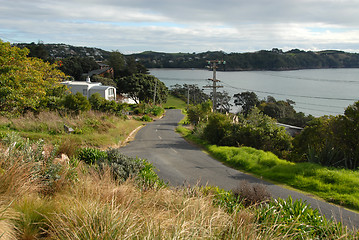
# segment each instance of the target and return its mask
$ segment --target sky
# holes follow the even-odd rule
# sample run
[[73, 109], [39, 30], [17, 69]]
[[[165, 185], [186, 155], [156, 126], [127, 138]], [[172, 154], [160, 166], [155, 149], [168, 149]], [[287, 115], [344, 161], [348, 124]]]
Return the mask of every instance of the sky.
[[95, 47], [110, 51], [119, 51], [126, 54], [147, 51], [170, 52], [188, 52], [223, 51], [228, 53], [233, 52], [251, 52], [276, 48], [286, 51], [293, 49], [310, 50], [315, 51], [332, 49], [350, 52], [359, 52], [359, 0], [219, 0], [80, 0], [0, 0], [0, 40], [13, 43], [27, 42], [62, 43], [78, 46]]

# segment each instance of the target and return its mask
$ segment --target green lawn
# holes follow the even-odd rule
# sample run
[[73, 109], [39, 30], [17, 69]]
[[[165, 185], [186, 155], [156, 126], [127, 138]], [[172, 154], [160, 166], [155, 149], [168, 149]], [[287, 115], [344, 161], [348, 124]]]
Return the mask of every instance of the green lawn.
[[182, 109], [186, 109], [187, 106], [185, 101], [182, 100], [174, 96], [170, 95], [169, 94], [167, 101], [164, 105], [163, 107], [168, 109], [171, 108]]

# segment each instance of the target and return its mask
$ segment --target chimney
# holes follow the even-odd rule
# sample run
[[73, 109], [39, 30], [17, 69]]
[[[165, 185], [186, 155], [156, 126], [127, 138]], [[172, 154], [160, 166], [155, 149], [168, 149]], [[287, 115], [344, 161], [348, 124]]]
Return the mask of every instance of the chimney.
[[91, 83], [90, 76], [87, 76], [86, 78], [86, 82], [89, 83]]

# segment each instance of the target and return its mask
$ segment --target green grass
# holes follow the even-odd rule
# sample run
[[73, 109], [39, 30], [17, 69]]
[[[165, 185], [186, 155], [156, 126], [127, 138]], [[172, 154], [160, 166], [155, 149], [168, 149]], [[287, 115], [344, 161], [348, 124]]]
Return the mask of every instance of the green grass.
[[182, 100], [172, 95], [169, 95], [167, 101], [164, 105], [163, 107], [168, 109], [168, 108], [185, 109], [186, 109], [187, 106], [185, 101]]
[[359, 171], [331, 168], [311, 163], [294, 163], [278, 158], [275, 154], [248, 147], [231, 147], [210, 145], [190, 134], [190, 131], [182, 127], [178, 127], [177, 131], [183, 135], [188, 139], [202, 146], [213, 156], [227, 165], [237, 169], [252, 173], [260, 177], [280, 183], [286, 184], [294, 188], [302, 190], [316, 195], [324, 199], [329, 202], [335, 203], [355, 210], [359, 210]]

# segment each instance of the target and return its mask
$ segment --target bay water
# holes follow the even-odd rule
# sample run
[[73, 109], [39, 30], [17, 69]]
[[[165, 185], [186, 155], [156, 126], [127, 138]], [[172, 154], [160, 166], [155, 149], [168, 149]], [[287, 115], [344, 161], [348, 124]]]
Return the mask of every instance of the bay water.
[[[278, 100], [285, 100], [289, 99], [295, 102], [294, 108], [298, 112], [303, 112], [307, 115], [310, 114], [314, 116], [333, 115], [343, 114], [346, 107], [359, 100], [359, 68], [347, 69], [316, 69], [304, 70], [282, 71], [217, 71], [217, 77], [220, 81], [217, 85], [224, 86], [216, 91], [226, 91], [232, 98], [233, 105], [233, 94], [249, 91], [255, 92], [260, 100], [271, 96]], [[210, 88], [203, 88], [203, 86], [212, 85], [212, 81], [207, 80], [213, 77], [213, 72], [208, 70], [194, 69], [150, 69], [150, 73], [162, 81], [169, 88], [176, 84], [196, 84], [199, 88], [204, 90], [208, 95], [211, 91]], [[231, 111], [234, 112], [238, 111], [237, 107], [233, 106]]]

